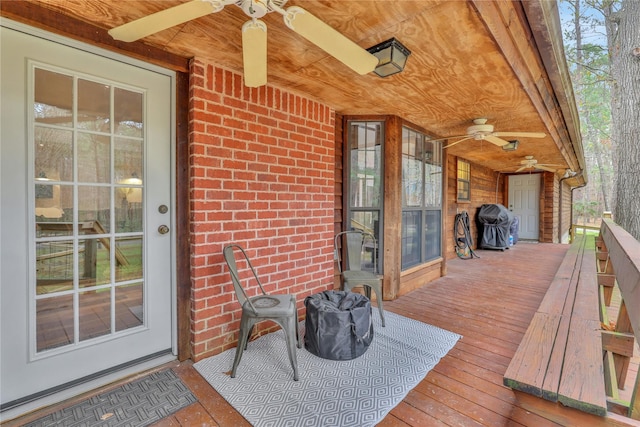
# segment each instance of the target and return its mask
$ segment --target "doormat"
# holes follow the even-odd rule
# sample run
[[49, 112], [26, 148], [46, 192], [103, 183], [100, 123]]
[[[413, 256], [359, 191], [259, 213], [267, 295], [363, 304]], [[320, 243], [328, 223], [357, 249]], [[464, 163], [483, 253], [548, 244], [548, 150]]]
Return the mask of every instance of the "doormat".
[[[336, 361], [319, 358], [303, 348], [297, 350], [299, 381], [293, 381], [293, 372], [288, 359], [284, 333], [280, 330], [261, 337], [249, 343], [238, 367], [236, 378], [230, 378], [235, 348], [195, 363], [194, 367], [224, 398], [255, 427], [361, 427], [374, 426], [406, 396], [448, 352], [462, 336], [391, 312], [385, 311], [386, 327], [382, 327], [379, 316], [374, 315], [374, 339], [366, 352], [358, 358], [346, 361]], [[300, 329], [304, 334], [304, 322], [300, 322]]]
[[140, 427], [147, 426], [166, 417], [197, 400], [172, 369], [166, 369], [125, 384], [115, 389], [87, 399], [70, 407], [58, 411], [27, 424], [28, 427], [74, 426], [101, 427], [119, 426]]

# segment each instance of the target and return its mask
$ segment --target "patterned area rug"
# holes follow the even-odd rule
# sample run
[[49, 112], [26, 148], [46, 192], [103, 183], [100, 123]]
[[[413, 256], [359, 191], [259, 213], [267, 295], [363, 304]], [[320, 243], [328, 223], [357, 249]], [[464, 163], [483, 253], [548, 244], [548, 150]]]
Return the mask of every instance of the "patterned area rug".
[[[198, 362], [194, 366], [219, 393], [255, 427], [298, 426], [341, 426], [374, 426], [416, 386], [461, 337], [448, 331], [386, 311], [386, 327], [382, 328], [378, 315], [374, 314], [374, 340], [363, 355], [350, 361], [333, 361], [320, 358], [304, 349], [298, 349], [297, 354], [300, 379], [296, 382], [287, 356], [284, 333], [280, 331], [269, 334], [249, 343], [244, 353], [235, 380], [229, 376], [236, 348]], [[304, 324], [301, 323], [301, 337], [304, 333]]]
[[149, 375], [121, 386], [111, 391], [92, 397], [77, 404], [48, 415], [26, 425], [27, 427], [76, 426], [97, 426], [104, 427], [119, 426], [140, 427], [147, 426], [167, 416], [188, 405], [197, 401], [190, 391], [170, 368]]

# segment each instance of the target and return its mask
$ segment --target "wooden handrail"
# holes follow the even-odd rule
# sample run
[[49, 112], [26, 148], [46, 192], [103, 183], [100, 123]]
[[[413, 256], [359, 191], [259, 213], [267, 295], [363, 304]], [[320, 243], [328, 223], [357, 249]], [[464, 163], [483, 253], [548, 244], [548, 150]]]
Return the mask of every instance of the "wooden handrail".
[[[598, 270], [602, 280], [599, 280], [601, 286], [608, 287], [613, 286], [613, 278], [621, 291], [622, 301], [618, 318], [615, 327], [615, 332], [624, 333], [632, 333], [636, 340], [640, 340], [640, 242], [620, 226], [614, 223], [612, 219], [604, 218], [601, 225], [598, 241], [598, 250], [597, 254], [599, 266]], [[612, 367], [610, 375], [626, 376], [629, 357], [618, 351], [614, 358], [610, 350], [605, 356], [610, 358]], [[640, 375], [635, 378], [634, 391], [628, 409], [628, 417], [635, 419], [640, 419]], [[603, 293], [605, 300], [610, 300], [610, 296]]]

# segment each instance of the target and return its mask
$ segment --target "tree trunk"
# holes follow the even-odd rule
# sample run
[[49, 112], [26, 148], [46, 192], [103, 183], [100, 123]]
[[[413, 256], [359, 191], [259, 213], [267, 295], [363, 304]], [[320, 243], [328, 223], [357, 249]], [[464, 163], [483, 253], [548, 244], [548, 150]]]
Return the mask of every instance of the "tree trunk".
[[640, 79], [640, 10], [640, 0], [624, 0], [621, 11], [612, 16], [617, 22], [617, 34], [613, 40], [612, 63], [613, 86], [612, 113], [613, 142], [617, 168], [615, 194], [616, 199], [613, 210], [614, 220], [640, 241]]

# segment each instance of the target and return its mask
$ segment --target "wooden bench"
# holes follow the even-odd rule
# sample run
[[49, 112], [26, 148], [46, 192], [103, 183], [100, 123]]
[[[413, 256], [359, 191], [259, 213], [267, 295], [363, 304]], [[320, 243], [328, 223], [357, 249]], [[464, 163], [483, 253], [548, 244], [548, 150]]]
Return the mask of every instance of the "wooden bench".
[[578, 236], [571, 245], [529, 326], [504, 376], [504, 384], [512, 389], [594, 415], [603, 416], [607, 415], [607, 400], [604, 377], [603, 356], [595, 248], [594, 236]]

